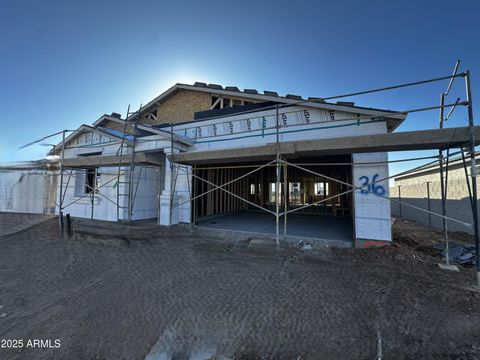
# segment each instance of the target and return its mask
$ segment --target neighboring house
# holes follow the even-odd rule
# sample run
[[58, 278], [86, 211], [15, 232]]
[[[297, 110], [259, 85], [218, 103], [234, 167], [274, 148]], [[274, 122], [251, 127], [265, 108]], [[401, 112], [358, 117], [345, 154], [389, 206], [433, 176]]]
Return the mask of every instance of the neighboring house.
[[[274, 212], [276, 195], [280, 206], [300, 210], [288, 216], [289, 235], [326, 240], [342, 240], [348, 246], [377, 242], [382, 243], [391, 241], [390, 205], [388, 200], [366, 191], [347, 192], [351, 183], [371, 189], [388, 198], [388, 172], [387, 152], [364, 153], [340, 152], [325, 153], [298, 147], [311, 141], [391, 133], [407, 116], [387, 110], [359, 107], [350, 102], [329, 103], [317, 98], [304, 99], [294, 95], [280, 96], [271, 90], [260, 93], [255, 90], [196, 83], [192, 85], [176, 84], [125, 120], [117, 114], [104, 115], [91, 126], [83, 125], [67, 137], [64, 144], [59, 143], [49, 155], [64, 156], [63, 183], [58, 182], [56, 197], [63, 205], [63, 212], [75, 216], [114, 221], [154, 219], [161, 225], [188, 223], [215, 227], [218, 223], [233, 224], [245, 221], [244, 231], [271, 233], [272, 212], [256, 212], [261, 207]], [[278, 137], [281, 155], [293, 164], [282, 168], [282, 176], [287, 175], [289, 181], [276, 189], [275, 167], [266, 166], [255, 172], [254, 167], [271, 161], [277, 137], [276, 124], [278, 111], [279, 123]], [[212, 191], [202, 197], [197, 196], [212, 189], [212, 184], [220, 185], [229, 182], [224, 188], [230, 192]], [[175, 164], [171, 172], [172, 151]], [[247, 199], [248, 203], [241, 201], [239, 197]]]
[[55, 214], [55, 208], [58, 169], [56, 163], [52, 163], [48, 161], [39, 161], [35, 162], [27, 162], [11, 164], [0, 166], [0, 211], [9, 212], [44, 214]]
[[[438, 214], [442, 214], [441, 194], [440, 171], [438, 164], [433, 164], [406, 175], [395, 177], [395, 185], [390, 190], [391, 197], [407, 204], [413, 205], [433, 212]], [[448, 172], [446, 207], [448, 217], [470, 224], [473, 224], [472, 212], [469, 195], [468, 186], [466, 180], [471, 181], [470, 172], [471, 174], [469, 155], [466, 155], [467, 178], [465, 175], [465, 168], [462, 158], [457, 156], [449, 161]], [[441, 217], [392, 201], [392, 214], [406, 219], [414, 220], [421, 223], [430, 225], [439, 229], [443, 229], [443, 222]], [[473, 228], [454, 221], [447, 221], [447, 227], [449, 231], [461, 231], [473, 234]], [[480, 162], [480, 157], [477, 157], [476, 163]], [[446, 169], [444, 166], [444, 178], [446, 175]], [[477, 179], [477, 187], [480, 183]]]

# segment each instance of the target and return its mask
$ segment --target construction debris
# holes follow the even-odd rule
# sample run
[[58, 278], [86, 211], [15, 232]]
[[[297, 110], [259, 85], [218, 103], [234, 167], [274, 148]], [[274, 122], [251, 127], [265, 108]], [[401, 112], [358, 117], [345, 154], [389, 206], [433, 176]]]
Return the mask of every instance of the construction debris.
[[308, 251], [313, 249], [312, 245], [308, 243], [307, 243], [302, 240], [298, 242], [298, 245], [302, 251]]
[[[453, 241], [449, 241], [449, 261], [452, 261], [462, 265], [474, 265], [475, 257], [475, 247], [473, 244], [469, 245], [463, 245]], [[436, 249], [439, 250], [441, 255], [445, 257], [445, 243], [439, 243], [432, 246]]]

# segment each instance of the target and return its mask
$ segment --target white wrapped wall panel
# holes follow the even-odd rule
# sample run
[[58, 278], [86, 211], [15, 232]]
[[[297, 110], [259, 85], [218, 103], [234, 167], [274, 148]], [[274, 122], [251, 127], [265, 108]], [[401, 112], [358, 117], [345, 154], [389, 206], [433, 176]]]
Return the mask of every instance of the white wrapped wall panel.
[[388, 157], [388, 153], [362, 153], [360, 154], [353, 154], [354, 169], [353, 167], [354, 185], [363, 188], [355, 190], [355, 238], [361, 240], [368, 240], [391, 241], [391, 225], [390, 202], [388, 199], [384, 198], [389, 196], [388, 180], [380, 180], [387, 178], [389, 173], [387, 161]]

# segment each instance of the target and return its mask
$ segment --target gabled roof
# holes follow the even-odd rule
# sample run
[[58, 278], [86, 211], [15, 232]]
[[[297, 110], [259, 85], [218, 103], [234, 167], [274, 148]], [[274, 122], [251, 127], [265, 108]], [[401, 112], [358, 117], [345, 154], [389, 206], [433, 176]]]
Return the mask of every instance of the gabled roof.
[[[106, 115], [104, 115], [97, 120], [93, 126], [84, 124], [68, 135], [65, 139], [66, 144], [77, 136], [85, 132], [96, 132], [107, 136], [116, 138], [120, 141], [123, 137], [123, 131], [117, 130], [112, 128], [102, 127], [99, 125], [102, 121], [107, 119], [122, 124], [126, 121], [117, 117], [113, 117]], [[171, 136], [169, 131], [154, 128], [148, 125], [138, 124], [138, 129], [140, 129], [140, 134], [136, 135], [140, 137], [156, 135], [161, 135], [166, 139], [170, 140]], [[194, 145], [188, 140], [176, 134], [174, 136], [174, 140], [190, 146]], [[46, 154], [51, 156], [63, 148], [63, 143], [61, 140], [56, 146]], [[130, 142], [134, 139], [133, 135], [127, 134], [124, 140]]]
[[46, 159], [39, 159], [41, 160], [26, 161], [6, 163], [0, 163], [0, 171], [9, 170], [32, 170], [36, 169], [45, 170], [50, 170], [56, 168], [58, 164], [58, 161], [54, 161]]
[[230, 96], [239, 97], [253, 100], [251, 101], [272, 102], [290, 105], [301, 105], [320, 109], [353, 112], [379, 117], [385, 117], [401, 121], [405, 119], [407, 114], [382, 109], [361, 107], [357, 106], [352, 102], [345, 102], [329, 103], [320, 98], [315, 98], [311, 97], [305, 99], [300, 96], [288, 94], [285, 96], [279, 96], [275, 91], [264, 91], [261, 93], [255, 89], [249, 89], [239, 90], [238, 87], [228, 86], [224, 88], [221, 85], [196, 82], [194, 85], [183, 84], [177, 83], [142, 107], [141, 111], [130, 116], [128, 120], [135, 118], [151, 111], [153, 107], [159, 104], [181, 90], [187, 90], [219, 95], [220, 96]]
[[[84, 124], [78, 128], [67, 136], [65, 139], [65, 144], [72, 140], [77, 136], [83, 133], [88, 132], [96, 132], [110, 137], [114, 137], [122, 140], [122, 131], [116, 131], [112, 129], [108, 128], [96, 127]], [[61, 140], [55, 147], [48, 152], [48, 155], [51, 155], [63, 148], [64, 144]], [[127, 137], [126, 140], [128, 141], [132, 140]]]
[[92, 126], [97, 127], [101, 126], [101, 124], [105, 121], [113, 121], [120, 124], [125, 124], [125, 119], [122, 119], [121, 115], [116, 113], [113, 113], [110, 115], [105, 114], [99, 117], [92, 125]]
[[[166, 130], [162, 130], [156, 126], [145, 124], [137, 123], [137, 129], [139, 130], [139, 134], [137, 134], [137, 137], [141, 137], [155, 135], [161, 135], [166, 138], [170, 139], [170, 129]], [[114, 116], [103, 115], [92, 125], [98, 129], [102, 129], [105, 131], [110, 131], [114, 129], [101, 127], [102, 122], [106, 120], [115, 122], [121, 124], [125, 124], [125, 120]], [[178, 141], [190, 146], [193, 145], [190, 141], [174, 133], [174, 140]], [[119, 130], [113, 130], [121, 136], [123, 132]], [[171, 126], [167, 124], [166, 126]]]
[[[104, 129], [111, 129], [106, 127], [101, 127], [102, 123], [105, 121], [112, 121], [117, 123], [123, 125], [125, 124], [125, 120], [121, 118], [119, 114], [113, 113], [110, 115], [105, 114], [103, 115], [93, 123], [93, 127], [98, 128], [100, 127]], [[154, 134], [159, 134], [159, 132], [154, 129], [139, 123], [137, 126], [138, 131], [137, 135], [142, 136], [146, 136]], [[121, 137], [123, 133], [123, 131], [117, 130], [120, 134]]]

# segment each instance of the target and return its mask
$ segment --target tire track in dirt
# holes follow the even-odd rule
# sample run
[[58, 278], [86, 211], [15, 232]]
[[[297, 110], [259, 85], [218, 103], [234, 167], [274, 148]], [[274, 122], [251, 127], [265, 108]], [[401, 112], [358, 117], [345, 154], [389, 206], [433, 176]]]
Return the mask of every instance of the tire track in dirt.
[[182, 359], [193, 353], [213, 353], [235, 358], [324, 359], [373, 359], [376, 354], [377, 330], [381, 330], [385, 358], [433, 358], [431, 354], [448, 354], [474, 358], [479, 337], [480, 321], [479, 296], [465, 289], [471, 275], [467, 270], [453, 277], [440, 272], [428, 258], [423, 262], [412, 260], [396, 261], [397, 248], [370, 251], [326, 250], [317, 255], [305, 255], [294, 249], [248, 249], [245, 245], [192, 237], [188, 233], [151, 226], [124, 226], [120, 224], [73, 222], [80, 232], [71, 240], [58, 239], [56, 219], [0, 240], [0, 280], [0, 301], [8, 315], [0, 320], [0, 333], [3, 338], [23, 337], [61, 339], [61, 349], [25, 349], [20, 353], [0, 351], [1, 359], [56, 359], [75, 358], [98, 359], [143, 359], [156, 343], [175, 358]]

